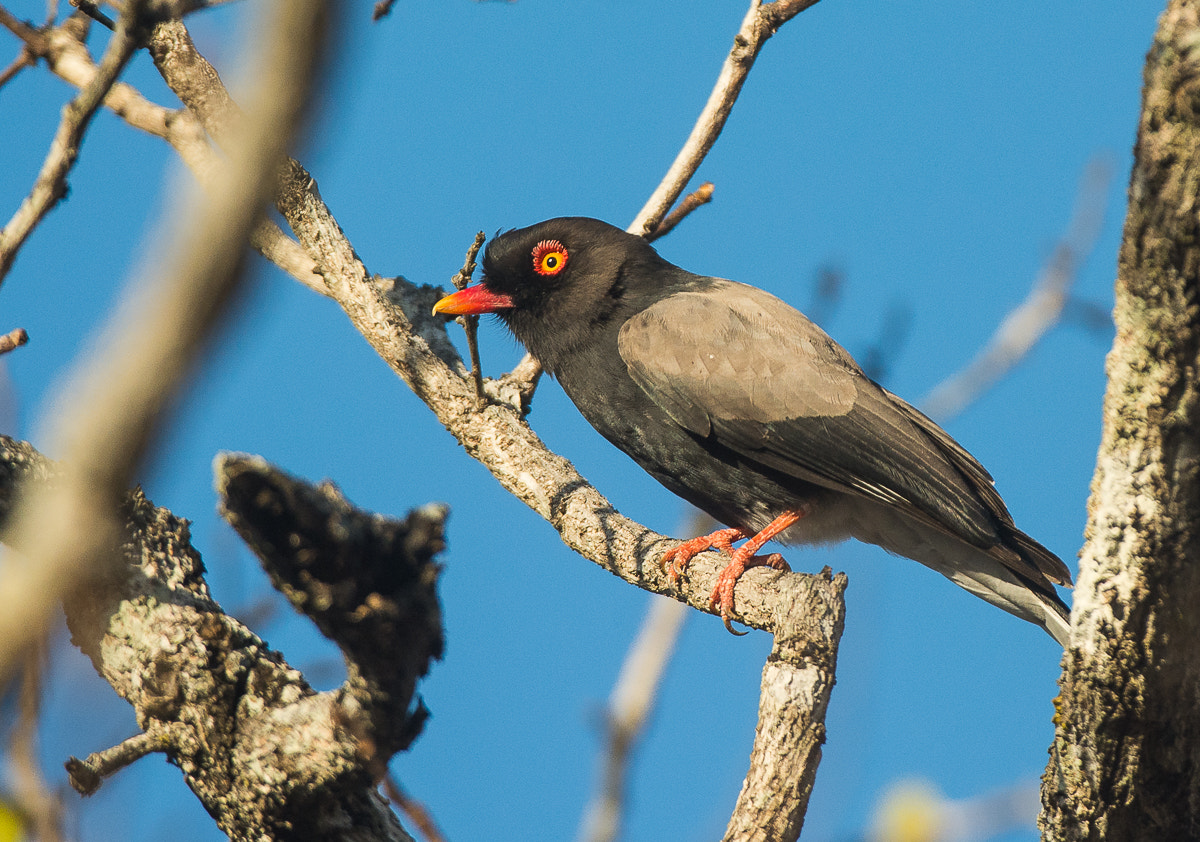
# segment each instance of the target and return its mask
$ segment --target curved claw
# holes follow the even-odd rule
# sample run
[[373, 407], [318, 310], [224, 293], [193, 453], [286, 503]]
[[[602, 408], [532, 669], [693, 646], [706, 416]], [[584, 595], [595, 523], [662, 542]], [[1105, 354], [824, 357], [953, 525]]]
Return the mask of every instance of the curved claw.
[[733, 628], [731, 624], [731, 618], [723, 615], [722, 617], [724, 625], [728, 632], [736, 636], [744, 636], [748, 634], [750, 630], [745, 630], [739, 631]]
[[710, 606], [719, 606], [722, 619], [726, 628], [731, 633], [740, 636], [749, 633], [735, 631], [731, 625], [731, 619], [734, 615], [734, 590], [738, 580], [747, 568], [760, 566], [766, 566], [779, 571], [790, 571], [790, 567], [779, 553], [773, 553], [769, 555], [750, 555], [743, 546], [734, 552], [730, 562], [720, 573], [710, 597]]

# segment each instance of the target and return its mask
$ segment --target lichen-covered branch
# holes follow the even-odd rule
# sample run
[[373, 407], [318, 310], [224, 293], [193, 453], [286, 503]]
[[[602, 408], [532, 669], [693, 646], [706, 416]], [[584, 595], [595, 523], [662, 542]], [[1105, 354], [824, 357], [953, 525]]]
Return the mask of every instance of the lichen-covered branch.
[[1103, 433], [1088, 511], [1089, 519], [1074, 600], [1072, 642], [1065, 655], [1056, 735], [1043, 785], [1041, 826], [1048, 840], [1200, 839], [1200, 578], [1200, 286], [1200, 217], [1196, 212], [1196, 185], [1200, 180], [1200, 10], [1193, 0], [1172, 0], [1164, 14], [1147, 59], [1143, 101], [1116, 287], [1116, 339], [1107, 364], [1109, 383], [1103, 410]]
[[419, 704], [410, 712], [417, 682], [444, 650], [441, 614], [435, 588], [439, 568], [431, 560], [442, 548], [446, 507], [432, 504], [409, 514], [404, 520], [390, 520], [356, 509], [329, 483], [314, 487], [273, 468], [261, 458], [226, 453], [215, 464], [221, 513], [261, 560], [274, 586], [342, 650], [353, 673], [344, 690], [360, 709], [358, 730], [368, 732], [381, 776], [387, 757], [408, 747], [423, 725], [427, 711]]
[[[135, 491], [123, 498], [120, 561], [85, 595], [64, 603], [72, 637], [100, 674], [132, 706], [142, 733], [113, 748], [67, 763], [72, 782], [83, 792], [94, 792], [105, 777], [150, 752], [163, 752], [184, 774], [188, 784], [223, 831], [236, 839], [409, 840], [374, 785], [392, 752], [411, 739], [422, 716], [410, 714], [415, 683], [435, 655], [428, 643], [442, 639], [433, 590], [437, 567], [429, 559], [441, 546], [440, 519], [423, 510], [399, 522], [351, 509], [338, 495], [285, 480], [256, 460], [227, 460], [226, 486], [265, 492], [238, 516], [244, 521], [266, 514], [274, 526], [300, 535], [302, 523], [345, 526], [345, 542], [317, 541], [303, 546], [303, 567], [325, 588], [346, 598], [331, 601], [310, 600], [306, 606], [347, 654], [350, 677], [339, 689], [316, 694], [299, 673], [211, 599], [199, 554], [191, 546], [188, 524]], [[19, 494], [57, 480], [63, 473], [26, 444], [0, 436], [0, 526], [7, 526]], [[339, 631], [355, 627], [396, 633], [371, 653]], [[284, 578], [298, 567], [268, 567]], [[397, 618], [418, 618], [415, 623], [396, 622]], [[287, 490], [272, 497], [269, 488]]]
[[[170, 259], [153, 283], [145, 283], [134, 303], [114, 318], [105, 337], [104, 352], [80, 364], [74, 372], [53, 431], [66, 466], [60, 483], [25, 496], [12, 530], [25, 552], [0, 572], [0, 680], [7, 675], [16, 656], [45, 629], [55, 604], [102, 575], [115, 560], [119, 526], [114, 517], [116, 506], [162, 422], [164, 411], [188, 374], [207, 337], [220, 320], [241, 279], [247, 233], [264, 212], [278, 165], [297, 127], [316, 73], [318, 48], [326, 30], [325, 4], [316, 0], [283, 4], [265, 28], [272, 35], [262, 46], [264, 57], [252, 97], [255, 106], [217, 186], [206, 198], [171, 250]], [[137, 15], [138, 4], [129, 4], [122, 15]]]

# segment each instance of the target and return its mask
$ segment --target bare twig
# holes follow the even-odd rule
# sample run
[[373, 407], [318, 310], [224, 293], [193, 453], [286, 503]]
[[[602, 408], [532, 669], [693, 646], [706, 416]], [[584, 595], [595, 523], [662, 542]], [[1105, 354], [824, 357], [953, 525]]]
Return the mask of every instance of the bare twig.
[[[12, 533], [22, 548], [22, 563], [6, 565], [0, 573], [0, 680], [11, 670], [14, 656], [42, 634], [57, 600], [111, 569], [121, 530], [115, 518], [117, 504], [161, 423], [164, 410], [195, 360], [206, 337], [219, 321], [241, 277], [246, 234], [263, 212], [283, 155], [297, 124], [314, 73], [314, 49], [325, 26], [323, 2], [288, 3], [263, 30], [272, 36], [263, 49], [265, 68], [257, 74], [251, 113], [230, 153], [230, 163], [195, 216], [183, 227], [162, 278], [143, 285], [139, 299], [112, 323], [106, 353], [78, 369], [66, 393], [56, 431], [68, 468], [59, 484], [24, 501]], [[132, 1], [124, 9], [119, 30], [127, 33], [141, 5]]]
[[[461, 316], [456, 319], [463, 327], [466, 335], [473, 379], [478, 402], [481, 407], [486, 401], [477, 340], [478, 316]], [[476, 267], [476, 257], [486, 238], [481, 230], [476, 236], [473, 243], [468, 249], [462, 269], [451, 280], [456, 289], [461, 290], [468, 286]]]
[[389, 15], [396, 0], [378, 0], [373, 7], [372, 17], [372, 21], [376, 22]]
[[27, 331], [23, 328], [17, 328], [0, 337], [0, 355], [10, 352], [16, 348], [26, 344], [29, 338]]
[[7, 225], [0, 232], [0, 283], [6, 277], [19, 250], [33, 230], [67, 191], [66, 177], [78, 157], [80, 142], [105, 96], [132, 56], [138, 45], [133, 33], [137, 26], [137, 18], [146, 2], [130, 2], [98, 68], [95, 77], [64, 109], [63, 116], [46, 158], [31, 191]]
[[758, 0], [753, 0], [734, 39], [734, 44], [720, 71], [716, 84], [698, 120], [663, 180], [627, 230], [632, 233], [644, 236], [657, 228], [664, 216], [681, 194], [721, 132], [752, 66], [764, 44], [786, 21], [815, 4], [818, 0], [780, 0], [764, 5]]
[[579, 838], [583, 842], [611, 842], [619, 837], [625, 799], [626, 779], [631, 752], [647, 724], [663, 674], [673, 652], [687, 612], [686, 606], [672, 600], [652, 597], [647, 614], [623, 664], [605, 715], [606, 744], [602, 756], [602, 771], [600, 785], [585, 815]]
[[647, 241], [652, 242], [666, 235], [693, 211], [712, 200], [714, 185], [710, 182], [704, 182], [694, 191], [686, 196], [662, 221], [654, 230], [644, 235]]
[[8, 67], [4, 71], [0, 72], [0, 87], [3, 87], [23, 69], [34, 65], [34, 60], [28, 50], [22, 49], [18, 55]]
[[115, 23], [100, 9], [99, 5], [91, 0], [70, 0], [71, 4], [77, 8], [88, 17], [104, 26], [110, 30], [115, 30]]
[[1079, 266], [1094, 246], [1104, 215], [1104, 198], [1111, 175], [1111, 164], [1096, 159], [1087, 166], [1081, 180], [1070, 224], [1025, 300], [1001, 322], [987, 344], [967, 366], [935, 387], [921, 403], [923, 411], [941, 421], [959, 413], [1025, 357], [1042, 337], [1060, 320]]
[[189, 729], [183, 723], [176, 722], [157, 725], [149, 731], [135, 735], [108, 749], [93, 753], [83, 760], [72, 757], [64, 764], [71, 786], [82, 795], [88, 796], [96, 792], [104, 779], [149, 754], [157, 752], [166, 752], [181, 738], [188, 735]]
[[[224, 162], [214, 151], [197, 117], [189, 109], [173, 110], [149, 101], [135, 88], [123, 82], [116, 82], [105, 98], [104, 104], [131, 126], [168, 141], [205, 189], [210, 189]], [[65, 25], [42, 33], [27, 27], [16, 33], [26, 42], [26, 47], [35, 57], [44, 59], [56, 75], [79, 88], [87, 87], [95, 77], [96, 67], [74, 26]], [[287, 235], [272, 220], [263, 218], [251, 233], [250, 243], [254, 249], [316, 293], [327, 295], [323, 280], [316, 272], [316, 266], [296, 241]]]
[[384, 791], [387, 797], [409, 820], [427, 842], [446, 842], [446, 838], [437, 824], [431, 813], [423, 803], [415, 799], [403, 789], [393, 775], [387, 773], [382, 780]]

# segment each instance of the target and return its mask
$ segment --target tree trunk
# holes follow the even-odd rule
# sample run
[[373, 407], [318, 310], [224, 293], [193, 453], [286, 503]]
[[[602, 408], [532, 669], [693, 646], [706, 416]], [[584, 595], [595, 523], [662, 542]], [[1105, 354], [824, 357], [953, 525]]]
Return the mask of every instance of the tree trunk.
[[1072, 643], [1065, 656], [1056, 736], [1043, 786], [1042, 831], [1049, 840], [1200, 839], [1200, 403], [1198, 399], [1200, 355], [1200, 4], [1191, 0], [1171, 0], [1147, 58], [1143, 98], [1116, 289], [1116, 339], [1106, 365], [1109, 382], [1103, 413], [1103, 434], [1089, 508], [1089, 522], [1075, 594]]

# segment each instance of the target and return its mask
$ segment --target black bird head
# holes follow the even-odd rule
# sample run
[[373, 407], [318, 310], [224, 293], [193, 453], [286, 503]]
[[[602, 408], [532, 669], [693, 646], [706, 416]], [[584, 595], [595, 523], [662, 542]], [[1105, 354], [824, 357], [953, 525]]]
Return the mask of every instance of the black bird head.
[[664, 259], [642, 238], [598, 220], [582, 217], [551, 219], [526, 228], [505, 232], [491, 241], [484, 252], [482, 282], [439, 300], [433, 311], [449, 315], [495, 313], [508, 325], [512, 332], [552, 373], [558, 357], [609, 327], [614, 328], [649, 298], [659, 296], [676, 274], [687, 275]]

